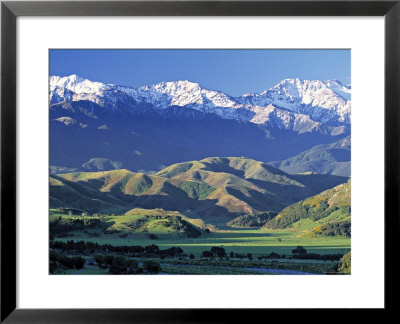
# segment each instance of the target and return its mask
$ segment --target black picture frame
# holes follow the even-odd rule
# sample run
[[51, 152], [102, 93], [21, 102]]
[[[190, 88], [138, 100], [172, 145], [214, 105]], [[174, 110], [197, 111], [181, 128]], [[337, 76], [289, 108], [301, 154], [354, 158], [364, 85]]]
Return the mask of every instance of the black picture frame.
[[384, 1], [320, 1], [280, 1], [255, 1], [104, 1], [100, 2], [82, 1], [2, 1], [1, 6], [1, 296], [1, 322], [10, 323], [165, 323], [235, 322], [243, 313], [250, 312], [253, 319], [265, 317], [264, 310], [218, 309], [214, 310], [174, 309], [16, 309], [17, 294], [16, 289], [16, 209], [17, 205], [16, 168], [17, 159], [16, 153], [16, 19], [20, 16], [385, 16], [385, 22], [385, 310], [393, 309], [396, 305], [395, 299], [390, 297], [399, 281], [395, 271], [394, 259], [389, 256], [395, 252], [395, 240], [399, 233], [400, 191], [399, 193], [400, 120], [400, 0]]

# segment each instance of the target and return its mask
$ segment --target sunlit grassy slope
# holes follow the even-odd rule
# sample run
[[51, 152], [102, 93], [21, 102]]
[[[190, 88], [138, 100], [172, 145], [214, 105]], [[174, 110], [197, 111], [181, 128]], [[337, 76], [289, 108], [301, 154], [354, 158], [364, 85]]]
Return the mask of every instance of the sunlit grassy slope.
[[346, 232], [346, 236], [350, 234], [343, 230], [350, 226], [351, 220], [351, 182], [350, 181], [325, 191], [317, 195], [313, 196], [289, 206], [281, 211], [275, 218], [266, 223], [264, 229], [285, 229], [293, 231], [301, 232], [305, 235], [317, 235], [324, 234], [335, 235]]
[[62, 207], [68, 207], [79, 208], [92, 213], [98, 212], [108, 214], [123, 214], [134, 208], [155, 209], [159, 208], [170, 211], [177, 211], [186, 215], [190, 218], [200, 218], [209, 223], [215, 223], [226, 222], [240, 215], [269, 210], [278, 212], [288, 205], [344, 182], [348, 178], [335, 176], [310, 174], [306, 175], [290, 175], [265, 163], [245, 158], [227, 158], [216, 157], [195, 161], [191, 161], [172, 165], [152, 175], [143, 173], [135, 173], [125, 169], [100, 172], [77, 172], [58, 175], [50, 177], [50, 204], [51, 208]]

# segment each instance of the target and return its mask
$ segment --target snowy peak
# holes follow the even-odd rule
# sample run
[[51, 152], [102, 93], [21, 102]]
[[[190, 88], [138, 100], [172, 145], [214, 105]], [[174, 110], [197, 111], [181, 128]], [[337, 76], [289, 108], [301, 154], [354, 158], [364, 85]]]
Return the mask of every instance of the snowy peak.
[[[186, 80], [182, 81], [177, 81], [163, 82], [153, 85], [139, 88], [139, 92], [148, 91], [166, 95], [168, 100], [168, 106], [174, 106], [203, 105], [207, 107], [233, 107], [236, 103], [227, 95], [221, 92], [209, 90], [202, 87], [197, 83]], [[161, 108], [167, 108], [166, 106]]]
[[294, 129], [296, 124], [306, 124], [315, 127], [324, 124], [332, 126], [350, 125], [351, 111], [351, 86], [347, 86], [336, 80], [321, 81], [317, 80], [302, 80], [298, 78], [287, 79], [283, 80], [273, 87], [259, 94], [248, 94], [235, 98], [219, 91], [205, 89], [197, 83], [186, 80], [162, 82], [153, 85], [138, 87], [121, 86], [96, 82], [74, 75], [64, 77], [50, 76], [50, 98], [51, 102], [88, 100], [106, 107], [107, 105], [116, 108], [122, 105], [132, 110], [140, 106], [147, 107], [151, 109], [165, 110], [173, 106], [185, 107], [206, 113], [210, 113], [226, 119], [236, 119], [264, 125], [272, 125], [286, 129]]
[[99, 99], [104, 96], [104, 91], [109, 90], [111, 86], [98, 82], [94, 82], [76, 75], [74, 74], [69, 76], [63, 77], [55, 76], [51, 76], [49, 81], [50, 101], [53, 102], [58, 102], [66, 100], [76, 101], [83, 100], [87, 100], [95, 102], [99, 104], [103, 102]]
[[63, 88], [73, 92], [77, 94], [90, 93], [97, 93], [99, 94], [104, 91], [110, 89], [110, 86], [104, 84], [99, 82], [94, 82], [83, 78], [75, 74], [66, 77], [52, 76], [50, 78], [50, 92], [57, 88]]
[[201, 86], [197, 83], [186, 80], [179, 80], [181, 81], [177, 81], [161, 82], [159, 83], [151, 86], [143, 87], [146, 88], [153, 88], [158, 92], [167, 94], [174, 97], [183, 94], [183, 93], [192, 92], [196, 93], [201, 91]]
[[[195, 103], [200, 104], [204, 103], [201, 94], [202, 89], [199, 84], [185, 80], [186, 81], [177, 81], [163, 82], [153, 85], [141, 87], [137, 90], [141, 93], [146, 97], [146, 92], [151, 93], [153, 97], [164, 98], [164, 102], [161, 102], [161, 108], [166, 108], [169, 106], [183, 106]], [[153, 100], [148, 103], [155, 103]]]
[[248, 94], [239, 98], [240, 102], [254, 105], [265, 106], [272, 104], [279, 108], [286, 109], [301, 114], [305, 114], [311, 117], [311, 119], [325, 123], [338, 123], [336, 122], [350, 123], [351, 93], [351, 88], [342, 84], [336, 80], [332, 80], [324, 82], [319, 80], [302, 80], [297, 78], [283, 80], [273, 87], [259, 94]]
[[339, 104], [344, 103], [344, 100], [338, 96], [334, 89], [345, 91], [338, 82], [331, 82], [325, 83], [318, 80], [302, 80], [298, 79], [288, 79], [284, 80], [272, 88], [262, 93], [263, 94], [277, 100], [281, 101], [281, 98], [288, 102], [294, 102], [308, 105], [317, 106], [328, 109], [330, 109]]

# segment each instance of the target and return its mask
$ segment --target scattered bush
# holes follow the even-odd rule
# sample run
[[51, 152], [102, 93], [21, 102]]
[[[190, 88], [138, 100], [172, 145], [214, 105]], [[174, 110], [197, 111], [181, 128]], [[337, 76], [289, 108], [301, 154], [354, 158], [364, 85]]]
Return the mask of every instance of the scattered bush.
[[208, 251], [202, 251], [202, 256], [207, 258], [215, 256], [214, 255], [212, 252]]
[[303, 255], [307, 254], [307, 250], [303, 247], [301, 246], [297, 246], [297, 248], [292, 250], [292, 254], [295, 255]]
[[225, 257], [226, 255], [225, 249], [221, 247], [217, 247], [215, 246], [211, 248], [211, 252], [212, 254], [217, 256], [220, 257]]
[[159, 263], [152, 261], [145, 261], [143, 264], [143, 269], [148, 273], [155, 274], [160, 272], [161, 271], [161, 267]]

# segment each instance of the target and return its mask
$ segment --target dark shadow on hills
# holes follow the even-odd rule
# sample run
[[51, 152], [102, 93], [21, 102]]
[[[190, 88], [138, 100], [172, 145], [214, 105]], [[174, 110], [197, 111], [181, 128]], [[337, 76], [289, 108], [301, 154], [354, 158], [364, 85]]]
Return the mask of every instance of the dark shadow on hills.
[[228, 173], [234, 175], [243, 179], [245, 179], [245, 172], [234, 168], [229, 165], [230, 161], [226, 158], [215, 158], [215, 163], [207, 162], [201, 162], [206, 165], [206, 168], [202, 169], [207, 171]]
[[267, 210], [276, 211], [280, 211], [285, 205], [281, 203], [279, 198], [274, 195], [267, 193], [264, 194], [255, 190], [250, 189], [246, 187], [246, 192], [251, 196], [248, 196], [241, 192], [241, 191], [231, 187], [227, 187], [226, 190], [228, 193], [241, 200], [244, 201], [255, 209], [262, 211]]
[[291, 176], [296, 179], [300, 182], [304, 184], [313, 190], [315, 195], [316, 194], [341, 184], [346, 183], [349, 179], [349, 177], [338, 176], [334, 175], [322, 174], [296, 174]]
[[90, 187], [88, 187], [81, 183], [76, 183], [57, 176], [51, 176], [64, 184], [64, 186], [50, 186], [50, 208], [67, 207], [78, 208], [91, 213], [100, 212], [106, 210], [115, 210], [115, 212], [123, 210], [127, 203], [100, 191], [97, 191]]
[[198, 201], [193, 199], [187, 198], [185, 203], [165, 195], [150, 195], [148, 196], [141, 196], [137, 197], [127, 211], [136, 208], [152, 209], [161, 208], [164, 210], [173, 212], [174, 211], [182, 212], [182, 213], [190, 211], [196, 214], [205, 221], [210, 223], [214, 223], [213, 219], [216, 218], [220, 219], [223, 218], [228, 221], [244, 213], [234, 213], [230, 212], [224, 207], [215, 204], [219, 201], [215, 199], [211, 200]]

